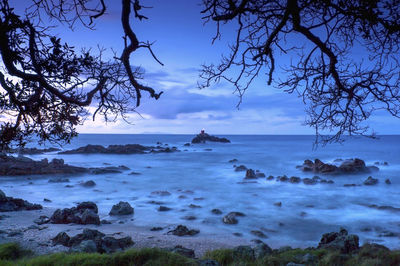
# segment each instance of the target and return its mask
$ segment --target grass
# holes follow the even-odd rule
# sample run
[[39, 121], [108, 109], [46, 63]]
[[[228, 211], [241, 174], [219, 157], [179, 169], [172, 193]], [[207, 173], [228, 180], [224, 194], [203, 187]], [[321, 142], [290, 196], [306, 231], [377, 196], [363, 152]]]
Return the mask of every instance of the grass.
[[[0, 245], [0, 266], [16, 265], [27, 266], [87, 266], [104, 265], [108, 266], [121, 265], [148, 265], [173, 266], [186, 265], [184, 266], [198, 265], [197, 260], [187, 258], [178, 254], [156, 248], [130, 249], [123, 252], [111, 254], [87, 253], [58, 253], [49, 255], [37, 256], [33, 256], [32, 252], [24, 250], [17, 244], [13, 243], [8, 243]], [[388, 266], [400, 265], [400, 251], [391, 251], [383, 246], [375, 244], [365, 244], [357, 253], [351, 254], [342, 254], [338, 251], [319, 249], [292, 249], [280, 252], [276, 249], [270, 254], [258, 259], [251, 257], [247, 254], [243, 256], [238, 255], [236, 251], [231, 249], [220, 249], [207, 252], [202, 259], [211, 259], [216, 261], [225, 266], [229, 265], [233, 265], [237, 266], [241, 265], [252, 266], [271, 265], [276, 266], [286, 265], [290, 262], [299, 263], [303, 263], [307, 265], [331, 266], [336, 265], [357, 265], [366, 266], [383, 265]], [[304, 262], [307, 257], [310, 261]]]

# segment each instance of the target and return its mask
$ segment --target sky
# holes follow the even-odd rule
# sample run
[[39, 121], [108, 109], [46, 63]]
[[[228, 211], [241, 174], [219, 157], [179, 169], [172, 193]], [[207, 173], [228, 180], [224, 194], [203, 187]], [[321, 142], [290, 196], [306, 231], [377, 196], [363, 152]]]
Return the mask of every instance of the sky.
[[[165, 66], [158, 65], [146, 50], [133, 53], [131, 63], [136, 66], [141, 66], [146, 72], [142, 83], [164, 93], [159, 100], [149, 99], [145, 92], [140, 107], [135, 110], [140, 114], [134, 113], [127, 115], [130, 123], [120, 120], [114, 123], [105, 123], [99, 116], [94, 122], [89, 118], [77, 131], [81, 133], [155, 133], [194, 134], [204, 127], [207, 132], [214, 134], [314, 134], [314, 129], [304, 125], [306, 119], [305, 106], [300, 98], [293, 94], [288, 94], [272, 86], [268, 86], [266, 76], [263, 72], [246, 92], [238, 109], [239, 98], [231, 85], [221, 83], [206, 89], [198, 90], [199, 72], [202, 64], [218, 63], [222, 54], [227, 52], [227, 46], [234, 32], [233, 27], [225, 26], [221, 40], [212, 44], [212, 38], [217, 30], [214, 23], [205, 24], [201, 17], [201, 0], [142, 0], [141, 5], [153, 7], [141, 11], [150, 19], [141, 21], [131, 18], [131, 26], [140, 40], [154, 42], [153, 50]], [[96, 21], [95, 30], [91, 31], [77, 24], [73, 31], [61, 26], [55, 29], [65, 41], [77, 47], [95, 47], [99, 45], [109, 50], [114, 49], [119, 54], [123, 47], [122, 28], [120, 21], [120, 1], [106, 0], [108, 8], [107, 13]], [[368, 123], [379, 134], [400, 134], [400, 121], [383, 112], [371, 118]], [[26, 5], [27, 0], [11, 0], [19, 8]], [[289, 60], [284, 57], [277, 57], [277, 60]]]

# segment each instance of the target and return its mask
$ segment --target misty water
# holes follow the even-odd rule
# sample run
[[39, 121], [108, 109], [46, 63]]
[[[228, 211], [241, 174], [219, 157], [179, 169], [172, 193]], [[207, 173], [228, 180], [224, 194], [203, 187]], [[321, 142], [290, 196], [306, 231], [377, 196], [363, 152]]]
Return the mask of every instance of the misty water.
[[[383, 244], [391, 248], [398, 248], [400, 229], [399, 211], [373, 209], [369, 205], [400, 207], [400, 180], [398, 176], [400, 169], [400, 136], [383, 136], [376, 140], [364, 138], [347, 139], [343, 144], [333, 144], [313, 150], [314, 136], [223, 136], [232, 140], [230, 144], [215, 143], [199, 144], [184, 147], [185, 143], [189, 142], [194, 135], [105, 135], [83, 134], [61, 149], [67, 150], [90, 144], [139, 144], [156, 146], [157, 141], [169, 146], [176, 146], [181, 152], [150, 154], [116, 155], [91, 154], [64, 155], [53, 153], [29, 156], [34, 160], [61, 158], [68, 164], [85, 167], [102, 167], [108, 164], [115, 166], [124, 165], [132, 169], [119, 174], [69, 176], [71, 188], [65, 187], [66, 183], [48, 183], [50, 176], [1, 177], [0, 187], [8, 196], [17, 197], [48, 207], [60, 208], [71, 207], [82, 201], [93, 201], [98, 205], [100, 218], [115, 221], [119, 219], [107, 216], [111, 206], [121, 201], [127, 201], [135, 208], [133, 220], [126, 221], [135, 225], [152, 227], [183, 224], [191, 228], [200, 229], [200, 234], [211, 234], [234, 237], [233, 233], [242, 233], [236, 237], [248, 240], [258, 238], [250, 232], [258, 229], [268, 236], [264, 241], [274, 247], [288, 245], [298, 247], [315, 246], [324, 232], [338, 231], [342, 226], [350, 232], [360, 236], [361, 243], [372, 242]], [[326, 176], [321, 177], [333, 180], [335, 184], [324, 184], [308, 185], [285, 182], [269, 181], [265, 178], [258, 178], [256, 183], [241, 184], [246, 172], [235, 172], [231, 159], [238, 159], [237, 163], [273, 176], [283, 175], [304, 177], [314, 177], [313, 173], [304, 173], [295, 167], [305, 160], [318, 158], [325, 162], [332, 162], [338, 158], [359, 158], [364, 160], [368, 166], [378, 162], [388, 162], [388, 166], [378, 165], [380, 171], [370, 174]], [[232, 211], [244, 212], [245, 217], [238, 217], [239, 223], [233, 226], [222, 223], [222, 216]], [[379, 179], [379, 184], [372, 186], [343, 187], [346, 183], [361, 184], [370, 175]], [[149, 202], [159, 201], [173, 210], [162, 212], [156, 209], [160, 206]], [[78, 183], [89, 180], [96, 181], [96, 187], [84, 188]], [[172, 194], [168, 196], [151, 195], [152, 191], [167, 191]], [[224, 214], [218, 215], [210, 213], [213, 208], [219, 208]], [[196, 216], [195, 220], [184, 220], [184, 216]], [[140, 175], [128, 175], [133, 171], [141, 173]], [[392, 184], [385, 184], [385, 179], [390, 179]], [[190, 208], [190, 203], [202, 207]], [[275, 206], [276, 202], [282, 202], [282, 207]], [[45, 197], [53, 202], [42, 202]]]

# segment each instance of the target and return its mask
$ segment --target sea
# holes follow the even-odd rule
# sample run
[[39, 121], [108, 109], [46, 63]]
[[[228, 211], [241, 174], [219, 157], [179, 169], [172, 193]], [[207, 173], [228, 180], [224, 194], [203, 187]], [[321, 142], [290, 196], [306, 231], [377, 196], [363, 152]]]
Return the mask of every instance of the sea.
[[[0, 187], [9, 196], [20, 198], [52, 208], [72, 207], [83, 201], [93, 201], [98, 205], [100, 218], [117, 222], [117, 218], [108, 216], [111, 206], [121, 201], [129, 202], [136, 211], [129, 222], [138, 226], [168, 226], [182, 224], [190, 228], [199, 229], [201, 234], [210, 234], [223, 237], [236, 237], [245, 240], [260, 239], [273, 247], [285, 246], [300, 247], [316, 246], [324, 233], [337, 231], [344, 227], [351, 234], [357, 234], [360, 238], [360, 244], [370, 242], [382, 244], [392, 248], [400, 248], [400, 136], [379, 136], [377, 140], [361, 137], [346, 137], [344, 142], [314, 147], [315, 136], [275, 135], [223, 135], [232, 143], [214, 143], [183, 145], [190, 142], [194, 135], [139, 134], [126, 135], [114, 134], [81, 134], [69, 144], [62, 146], [62, 150], [74, 149], [89, 144], [97, 144], [105, 146], [117, 144], [140, 144], [148, 146], [157, 146], [157, 142], [166, 147], [176, 147], [181, 151], [169, 153], [120, 155], [100, 154], [58, 154], [57, 152], [27, 156], [35, 160], [61, 158], [68, 164], [83, 167], [128, 166], [130, 170], [114, 174], [68, 176], [70, 183], [49, 183], [50, 176], [0, 177]], [[245, 172], [234, 172], [234, 165], [242, 165], [261, 172], [268, 176], [294, 176], [311, 178], [316, 174], [303, 172], [295, 167], [308, 159], [317, 159], [331, 164], [336, 159], [361, 158], [368, 165], [376, 165], [380, 170], [372, 173], [320, 176], [321, 178], [333, 180], [333, 184], [306, 185], [302, 183], [296, 184], [261, 178], [252, 183], [244, 182]], [[238, 223], [233, 225], [223, 224], [222, 217], [232, 211], [241, 212], [246, 215], [238, 218]], [[380, 181], [377, 185], [367, 186], [362, 183], [371, 175]], [[79, 184], [92, 179], [96, 183], [96, 187], [86, 188]], [[160, 204], [172, 209], [164, 212], [157, 211]], [[170, 195], [162, 196], [153, 191], [168, 191]], [[222, 214], [211, 213], [213, 209], [221, 210]], [[255, 235], [254, 231], [261, 231], [265, 236]], [[133, 171], [140, 175], [128, 175]], [[345, 184], [357, 184], [346, 188]], [[387, 178], [392, 184], [385, 184]], [[44, 197], [52, 202], [44, 202]], [[238, 159], [235, 163], [228, 161]]]

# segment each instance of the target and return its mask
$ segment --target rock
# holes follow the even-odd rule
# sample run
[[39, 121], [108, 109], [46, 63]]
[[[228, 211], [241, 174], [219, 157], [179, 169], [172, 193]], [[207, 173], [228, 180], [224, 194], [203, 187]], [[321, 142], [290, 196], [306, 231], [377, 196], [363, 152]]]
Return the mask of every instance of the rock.
[[195, 138], [192, 139], [191, 143], [194, 144], [201, 143], [205, 143], [206, 141], [217, 142], [226, 143], [230, 143], [230, 140], [229, 140], [225, 138], [221, 138], [207, 134], [202, 132], [203, 133], [198, 134]]
[[289, 182], [292, 183], [300, 183], [301, 182], [301, 178], [299, 177], [293, 176], [289, 178]]
[[97, 252], [97, 248], [96, 243], [92, 240], [82, 240], [80, 244], [73, 247], [71, 249], [72, 252], [87, 253], [93, 253]]
[[253, 169], [247, 169], [246, 172], [245, 179], [256, 179], [257, 177]]
[[232, 159], [227, 162], [231, 163], [235, 163], [239, 161], [236, 159]]
[[331, 164], [323, 163], [320, 159], [315, 159], [313, 163], [311, 160], [305, 160], [303, 165], [296, 167], [306, 172], [311, 172], [325, 174], [349, 174], [349, 173], [353, 174], [370, 172], [375, 170], [379, 170], [379, 168], [372, 166], [367, 167], [364, 161], [360, 159], [356, 158], [354, 159], [348, 159], [343, 161], [339, 161], [335, 160], [335, 162], [340, 162], [342, 163], [338, 166]]
[[161, 227], [153, 227], [149, 230], [152, 231], [160, 231], [164, 229]]
[[134, 171], [128, 174], [129, 175], [140, 175], [142, 174], [138, 172], [134, 172]]
[[275, 177], [271, 175], [267, 177], [267, 180], [273, 180]]
[[54, 224], [67, 224], [71, 223], [82, 224], [93, 224], [100, 225], [100, 220], [98, 214], [98, 209], [96, 204], [92, 202], [83, 202], [72, 208], [57, 209], [50, 218], [50, 222]]
[[199, 259], [201, 260], [197, 260], [197, 265], [200, 266], [220, 266], [220, 265], [217, 261], [210, 259]]
[[186, 248], [180, 245], [178, 245], [173, 248], [166, 248], [165, 250], [169, 251], [170, 252], [179, 254], [188, 258], [195, 258], [195, 255], [194, 250]]
[[187, 207], [192, 208], [201, 208], [201, 206], [193, 204], [191, 204]]
[[35, 161], [29, 158], [22, 156], [17, 157], [9, 156], [2, 154], [0, 157], [0, 176], [15, 176], [26, 175], [24, 176], [33, 175], [61, 174], [76, 174], [83, 173], [89, 171], [85, 168], [72, 166], [65, 164], [62, 159], [54, 159], [49, 163], [47, 159], [44, 159], [40, 161]]
[[386, 184], [390, 185], [391, 183], [390, 179], [386, 179], [385, 182]]
[[254, 252], [252, 248], [249, 246], [238, 246], [232, 249], [233, 256], [233, 260], [236, 261], [244, 260], [245, 261], [253, 261], [255, 258]]
[[353, 187], [357, 186], [357, 185], [353, 183], [351, 184], [345, 184], [342, 186], [347, 187]]
[[43, 201], [46, 202], [52, 202], [50, 199], [44, 198]]
[[284, 182], [286, 182], [290, 179], [285, 175], [281, 176], [279, 176], [277, 177], [277, 181]]
[[347, 230], [341, 228], [340, 232], [333, 232], [324, 234], [321, 239], [318, 245], [318, 248], [333, 249], [341, 251], [343, 253], [348, 254], [359, 249], [359, 237], [356, 235], [348, 235], [348, 234]]
[[374, 178], [371, 176], [370, 176], [362, 183], [365, 185], [376, 185], [379, 181], [379, 180]]
[[210, 211], [214, 214], [218, 215], [222, 214], [222, 211], [218, 209], [213, 209]]
[[104, 167], [94, 168], [89, 168], [89, 169], [92, 175], [93, 174], [97, 175], [104, 174], [110, 174], [117, 173], [121, 173], [124, 171], [129, 170], [131, 169], [123, 165], [122, 165], [117, 167], [113, 166]]
[[236, 172], [245, 171], [247, 170], [247, 167], [243, 165], [242, 165], [235, 167], [235, 170]]
[[194, 216], [189, 215], [191, 216], [186, 216], [182, 217], [182, 219], [190, 221], [198, 219]]
[[112, 208], [110, 212], [109, 211], [109, 215], [127, 215], [134, 214], [134, 210], [128, 202], [123, 202], [121, 201], [117, 204], [112, 206]]
[[236, 224], [238, 223], [238, 219], [237, 221], [236, 217], [241, 217], [246, 216], [243, 213], [239, 212], [231, 212], [229, 213], [223, 217], [222, 221], [224, 222], [222, 223], [229, 224]]
[[98, 252], [103, 253], [112, 253], [117, 251], [121, 251], [126, 248], [129, 247], [134, 244], [134, 243], [131, 238], [132, 237], [126, 237], [118, 239], [108, 236], [106, 236], [102, 238], [100, 248], [98, 246]]
[[282, 206], [282, 202], [277, 202], [273, 204], [274, 206], [281, 207]]
[[164, 206], [159, 206], [158, 211], [168, 211], [173, 210], [171, 208]]
[[18, 211], [29, 210], [38, 210], [43, 208], [42, 206], [38, 204], [34, 204], [22, 199], [10, 197], [7, 197], [5, 193], [4, 192], [0, 190], [0, 212]]
[[267, 238], [267, 236], [261, 231], [257, 230], [253, 230], [249, 232], [253, 233], [252, 234], [258, 237], [263, 238]]
[[256, 175], [257, 178], [263, 178], [267, 176], [265, 174], [261, 172], [257, 172]]
[[261, 243], [259, 244], [258, 244], [253, 248], [254, 254], [255, 259], [260, 259], [271, 254], [272, 253], [272, 249], [266, 244], [265, 243]]
[[88, 180], [90, 181], [87, 181], [81, 184], [82, 186], [87, 187], [92, 187], [96, 186], [96, 183], [92, 180]]
[[40, 216], [40, 217], [34, 220], [33, 222], [39, 225], [45, 224], [50, 222], [50, 221], [49, 217], [45, 216]]
[[52, 240], [53, 245], [58, 245], [69, 246], [70, 237], [69, 237], [67, 233], [63, 232], [59, 232]]
[[188, 147], [188, 146], [192, 145], [189, 143], [185, 143], [184, 146]]
[[166, 191], [155, 191], [151, 192], [151, 195], [162, 196], [170, 196], [171, 194], [170, 192]]
[[186, 226], [182, 225], [178, 225], [176, 228], [168, 232], [168, 234], [171, 233], [174, 235], [179, 236], [183, 236], [187, 235], [192, 236], [198, 234], [200, 231], [196, 229], [193, 229], [189, 230]]
[[382, 205], [384, 206], [379, 206], [375, 204], [370, 204], [372, 205], [367, 205], [367, 207], [376, 209], [381, 210], [387, 210], [395, 212], [399, 212], [400, 210], [400, 208], [397, 208], [397, 207]]
[[112, 224], [112, 222], [104, 219], [102, 221], [101, 219], [101, 224]]
[[67, 183], [71, 181], [67, 178], [63, 178], [59, 177], [57, 178], [53, 178], [48, 180], [49, 183]]
[[60, 151], [60, 149], [51, 147], [53, 148], [37, 149], [39, 148], [26, 148], [12, 149], [11, 148], [10, 153], [14, 153], [30, 155], [35, 155], [47, 153], [52, 152]]
[[317, 184], [317, 180], [316, 179], [304, 178], [303, 181], [304, 184], [307, 185], [313, 185]]

